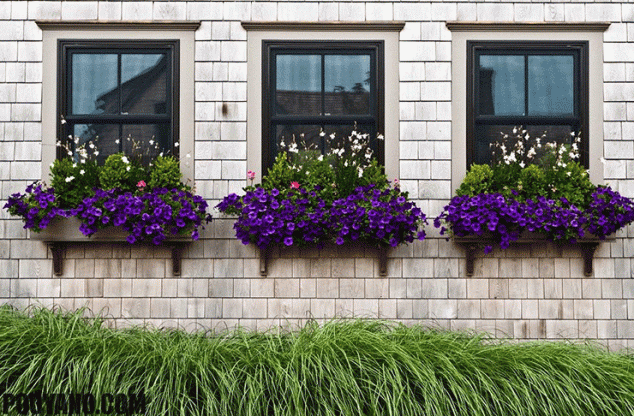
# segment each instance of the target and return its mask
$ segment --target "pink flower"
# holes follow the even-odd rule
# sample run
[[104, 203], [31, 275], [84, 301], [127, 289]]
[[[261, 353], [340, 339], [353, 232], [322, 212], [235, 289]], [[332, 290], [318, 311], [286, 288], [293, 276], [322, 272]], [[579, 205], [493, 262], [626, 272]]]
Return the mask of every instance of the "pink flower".
[[138, 182], [136, 186], [141, 190], [142, 190], [146, 187], [146, 183], [142, 180]]
[[248, 170], [247, 174], [247, 178], [250, 180], [254, 180], [255, 176], [255, 172], [251, 170]]
[[294, 181], [292, 181], [290, 186], [293, 189], [297, 189], [301, 186], [300, 185], [298, 182]]

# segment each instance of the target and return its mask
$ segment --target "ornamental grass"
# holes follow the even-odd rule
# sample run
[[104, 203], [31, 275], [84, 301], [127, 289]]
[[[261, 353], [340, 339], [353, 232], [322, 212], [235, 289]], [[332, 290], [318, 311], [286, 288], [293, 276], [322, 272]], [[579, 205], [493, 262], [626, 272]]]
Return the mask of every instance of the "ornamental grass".
[[260, 333], [238, 330], [220, 333], [138, 328], [117, 330], [106, 327], [102, 317], [85, 318], [86, 311], [67, 313], [36, 308], [23, 312], [6, 306], [0, 308], [0, 393], [17, 394], [40, 390], [48, 394], [86, 392], [94, 394], [141, 393], [147, 397], [147, 415], [311, 415], [528, 415], [630, 415], [634, 413], [634, 359], [625, 353], [609, 353], [597, 345], [565, 342], [539, 342], [513, 343], [485, 336], [406, 326], [377, 320], [334, 320], [321, 325], [311, 322], [295, 332], [275, 331]]

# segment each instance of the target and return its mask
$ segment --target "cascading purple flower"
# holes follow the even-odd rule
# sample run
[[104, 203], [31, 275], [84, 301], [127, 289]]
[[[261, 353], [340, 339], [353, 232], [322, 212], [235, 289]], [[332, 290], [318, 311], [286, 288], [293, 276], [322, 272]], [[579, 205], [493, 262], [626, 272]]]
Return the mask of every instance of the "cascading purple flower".
[[328, 241], [340, 245], [350, 241], [362, 241], [379, 246], [394, 246], [419, 239], [424, 239], [425, 233], [420, 229], [426, 222], [426, 216], [397, 188], [379, 190], [374, 184], [356, 188], [352, 194], [328, 204], [316, 194], [319, 188], [309, 191], [303, 187], [293, 188], [284, 193], [276, 189], [268, 191], [260, 187], [249, 189], [242, 198], [236, 194], [227, 195], [217, 206], [220, 211], [239, 216], [234, 225], [236, 236], [244, 244], [254, 243], [262, 249], [272, 244], [294, 245], [299, 246], [308, 244], [322, 246]]
[[198, 228], [211, 221], [211, 217], [207, 212], [208, 204], [203, 198], [186, 191], [176, 189], [156, 188], [149, 191], [134, 194], [116, 189], [106, 190], [94, 188], [94, 195], [84, 198], [78, 206], [72, 209], [64, 210], [54, 206], [55, 197], [53, 188], [44, 189], [40, 183], [28, 186], [25, 194], [17, 193], [12, 195], [4, 207], [13, 215], [21, 216], [25, 222], [24, 227], [38, 231], [46, 228], [52, 219], [58, 216], [64, 217], [75, 216], [81, 220], [80, 231], [87, 236], [94, 234], [97, 230], [111, 226], [119, 226], [129, 232], [126, 240], [131, 244], [142, 241], [150, 241], [157, 245], [161, 244], [167, 236], [189, 233], [194, 240], [199, 238]]
[[[489, 232], [502, 248], [507, 248], [510, 242], [517, 240], [523, 231], [538, 232], [543, 234], [552, 241], [562, 240], [574, 243], [588, 233], [602, 239], [634, 221], [634, 201], [621, 195], [609, 187], [599, 186], [592, 194], [592, 201], [588, 207], [580, 208], [572, 204], [565, 198], [554, 200], [540, 197], [535, 200], [529, 199], [522, 203], [496, 193], [454, 197], [434, 221], [435, 228], [439, 228], [442, 236], [449, 231], [444, 225], [449, 226], [453, 235], [458, 236], [483, 235]], [[490, 252], [493, 248], [487, 245], [484, 252]]]

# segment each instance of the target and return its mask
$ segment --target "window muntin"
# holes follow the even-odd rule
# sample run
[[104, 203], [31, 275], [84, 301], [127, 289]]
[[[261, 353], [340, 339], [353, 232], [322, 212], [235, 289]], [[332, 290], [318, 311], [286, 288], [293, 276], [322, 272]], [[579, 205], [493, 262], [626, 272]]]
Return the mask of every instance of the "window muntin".
[[490, 144], [501, 137], [501, 133], [510, 134], [514, 126], [524, 126], [533, 137], [539, 137], [546, 130], [549, 141], [570, 142], [572, 133], [581, 133], [581, 163], [588, 167], [588, 143], [587, 134], [588, 107], [587, 42], [526, 42], [468, 41], [467, 45], [468, 89], [467, 106], [467, 166], [473, 163], [488, 163], [491, 155]]
[[[347, 42], [263, 41], [264, 66], [263, 71], [263, 107], [263, 142], [262, 165], [265, 169], [270, 166], [279, 150], [280, 142], [287, 142], [294, 136], [309, 145], [313, 145], [324, 153], [329, 150], [329, 135], [335, 133], [336, 137], [347, 136], [356, 127], [358, 131], [368, 133], [371, 138], [371, 146], [383, 164], [383, 144], [375, 139], [378, 133], [383, 131], [383, 42]], [[322, 130], [329, 133], [325, 136], [319, 134]]]
[[58, 101], [64, 122], [58, 123], [59, 137], [78, 139], [79, 145], [92, 141], [96, 143], [100, 151], [99, 160], [103, 161], [108, 155], [119, 152], [131, 154], [133, 145], [143, 153], [146, 162], [161, 152], [179, 157], [176, 144], [178, 140], [178, 112], [175, 104], [178, 100], [178, 41], [130, 41], [123, 43], [119, 41], [73, 41], [65, 40], [59, 42], [60, 54], [60, 97]]

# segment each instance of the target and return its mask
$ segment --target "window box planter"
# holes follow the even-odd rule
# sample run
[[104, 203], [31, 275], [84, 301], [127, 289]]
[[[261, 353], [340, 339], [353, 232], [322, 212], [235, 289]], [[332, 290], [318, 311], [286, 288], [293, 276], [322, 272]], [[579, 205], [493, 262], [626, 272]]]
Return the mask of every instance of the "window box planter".
[[[587, 236], [578, 240], [574, 243], [560, 240], [556, 241], [552, 241], [544, 235], [539, 233], [526, 231], [522, 233], [518, 239], [511, 242], [512, 245], [541, 244], [545, 244], [551, 242], [558, 246], [575, 246], [580, 248], [584, 261], [584, 275], [588, 277], [593, 275], [593, 259], [594, 253], [601, 241], [615, 240], [613, 237], [602, 240], [595, 236]], [[481, 252], [484, 246], [492, 246], [496, 244], [496, 240], [493, 235], [488, 232], [480, 236], [476, 235], [463, 236], [461, 237], [455, 236], [451, 237], [453, 241], [464, 248], [466, 257], [466, 276], [471, 277], [474, 273], [474, 263], [476, 256], [476, 252]]]
[[[53, 258], [53, 271], [56, 276], [63, 274], [63, 260], [66, 247], [73, 244], [108, 243], [127, 243], [126, 237], [130, 234], [121, 227], [113, 226], [99, 230], [90, 236], [83, 235], [79, 230], [81, 223], [76, 217], [69, 217], [67, 218], [57, 217], [48, 224], [47, 228], [39, 232], [30, 231], [30, 238], [33, 240], [41, 241], [47, 244], [51, 250]], [[161, 244], [161, 246], [170, 248], [172, 261], [172, 272], [174, 276], [180, 276], [181, 272], [181, 261], [183, 249], [192, 242], [191, 237], [179, 235], [177, 236], [168, 236]], [[155, 246], [150, 241], [141, 244], [151, 246]]]

